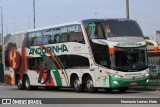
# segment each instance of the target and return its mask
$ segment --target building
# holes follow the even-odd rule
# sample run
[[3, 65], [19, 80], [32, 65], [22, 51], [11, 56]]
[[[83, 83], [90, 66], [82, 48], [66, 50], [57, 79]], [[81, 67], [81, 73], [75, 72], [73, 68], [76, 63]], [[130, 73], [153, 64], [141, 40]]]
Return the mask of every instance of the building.
[[152, 35], [149, 37], [150, 39], [156, 42], [158, 43], [156, 44], [160, 44], [160, 30], [158, 31], [157, 31]]

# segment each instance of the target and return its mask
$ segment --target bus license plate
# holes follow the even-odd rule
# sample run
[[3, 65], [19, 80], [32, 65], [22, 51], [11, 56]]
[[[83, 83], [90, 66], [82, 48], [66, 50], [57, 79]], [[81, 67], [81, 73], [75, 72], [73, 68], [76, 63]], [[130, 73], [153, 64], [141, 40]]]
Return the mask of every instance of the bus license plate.
[[130, 85], [133, 86], [137, 85], [137, 82], [131, 82]]

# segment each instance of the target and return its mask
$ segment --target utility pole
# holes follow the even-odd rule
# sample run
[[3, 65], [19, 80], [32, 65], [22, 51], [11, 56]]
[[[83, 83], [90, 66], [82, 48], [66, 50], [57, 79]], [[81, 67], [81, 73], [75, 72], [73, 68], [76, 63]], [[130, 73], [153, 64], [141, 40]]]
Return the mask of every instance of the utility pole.
[[15, 33], [15, 23], [13, 21], [13, 30]]
[[0, 7], [1, 11], [1, 41], [3, 47], [3, 7]]
[[126, 0], [126, 18], [129, 19], [130, 18], [129, 15], [129, 0]]
[[[0, 51], [1, 55], [1, 61], [2, 67], [4, 63], [4, 59], [3, 46], [4, 41], [3, 38], [3, 7], [0, 7], [1, 11], [1, 53]], [[4, 76], [1, 77], [1, 76], [0, 77], [1, 79], [2, 77], [2, 81], [1, 81], [3, 84], [4, 80]], [[1, 75], [3, 75], [4, 75], [4, 68], [0, 74]]]
[[31, 15], [29, 15], [28, 18], [29, 18], [28, 23], [28, 29], [30, 29], [30, 21]]
[[35, 0], [33, 0], [33, 27], [35, 30], [35, 22], [36, 24], [35, 19]]
[[97, 17], [97, 12], [94, 12], [95, 16], [96, 19]]

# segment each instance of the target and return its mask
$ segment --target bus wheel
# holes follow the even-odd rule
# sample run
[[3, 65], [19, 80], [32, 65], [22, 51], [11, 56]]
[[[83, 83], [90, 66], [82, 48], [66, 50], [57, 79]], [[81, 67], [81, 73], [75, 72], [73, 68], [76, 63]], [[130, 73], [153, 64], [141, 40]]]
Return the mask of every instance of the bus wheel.
[[30, 81], [27, 75], [26, 77], [25, 75], [24, 80], [24, 86], [26, 90], [31, 90]]
[[85, 84], [87, 92], [92, 93], [96, 92], [97, 90], [98, 89], [94, 87], [92, 78], [89, 76], [86, 78], [86, 80]]
[[74, 80], [74, 88], [75, 92], [83, 92], [84, 91], [84, 87], [82, 83], [81, 85], [79, 82], [79, 78], [77, 76]]
[[18, 89], [23, 90], [24, 88], [24, 84], [19, 75], [17, 78], [17, 85]]
[[121, 93], [123, 93], [127, 91], [128, 87], [120, 87], [122, 88], [118, 88], [118, 91]]

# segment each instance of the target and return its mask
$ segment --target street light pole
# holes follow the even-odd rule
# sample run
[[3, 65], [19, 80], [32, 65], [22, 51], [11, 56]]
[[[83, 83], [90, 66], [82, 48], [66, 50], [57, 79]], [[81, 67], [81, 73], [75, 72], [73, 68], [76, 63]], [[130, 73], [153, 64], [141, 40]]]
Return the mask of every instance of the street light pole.
[[33, 0], [33, 27], [35, 30], [35, 0]]
[[[2, 46], [1, 44], [2, 47], [1, 52], [2, 50], [1, 54], [2, 62], [1, 62], [3, 66], [4, 61], [4, 57], [3, 59], [4, 56], [3, 51], [3, 41], [4, 43], [3, 38], [3, 7], [0, 7], [1, 11], [1, 42]], [[3, 69], [3, 71], [4, 71], [4, 70]], [[3, 80], [4, 82], [4, 79]]]
[[31, 15], [29, 15], [28, 18], [29, 18], [28, 23], [28, 29], [30, 29], [30, 21]]
[[126, 0], [126, 16], [128, 20], [129, 18], [129, 0]]
[[3, 47], [3, 7], [0, 7], [1, 11], [1, 41]]
[[13, 21], [13, 29], [15, 33], [15, 23]]

